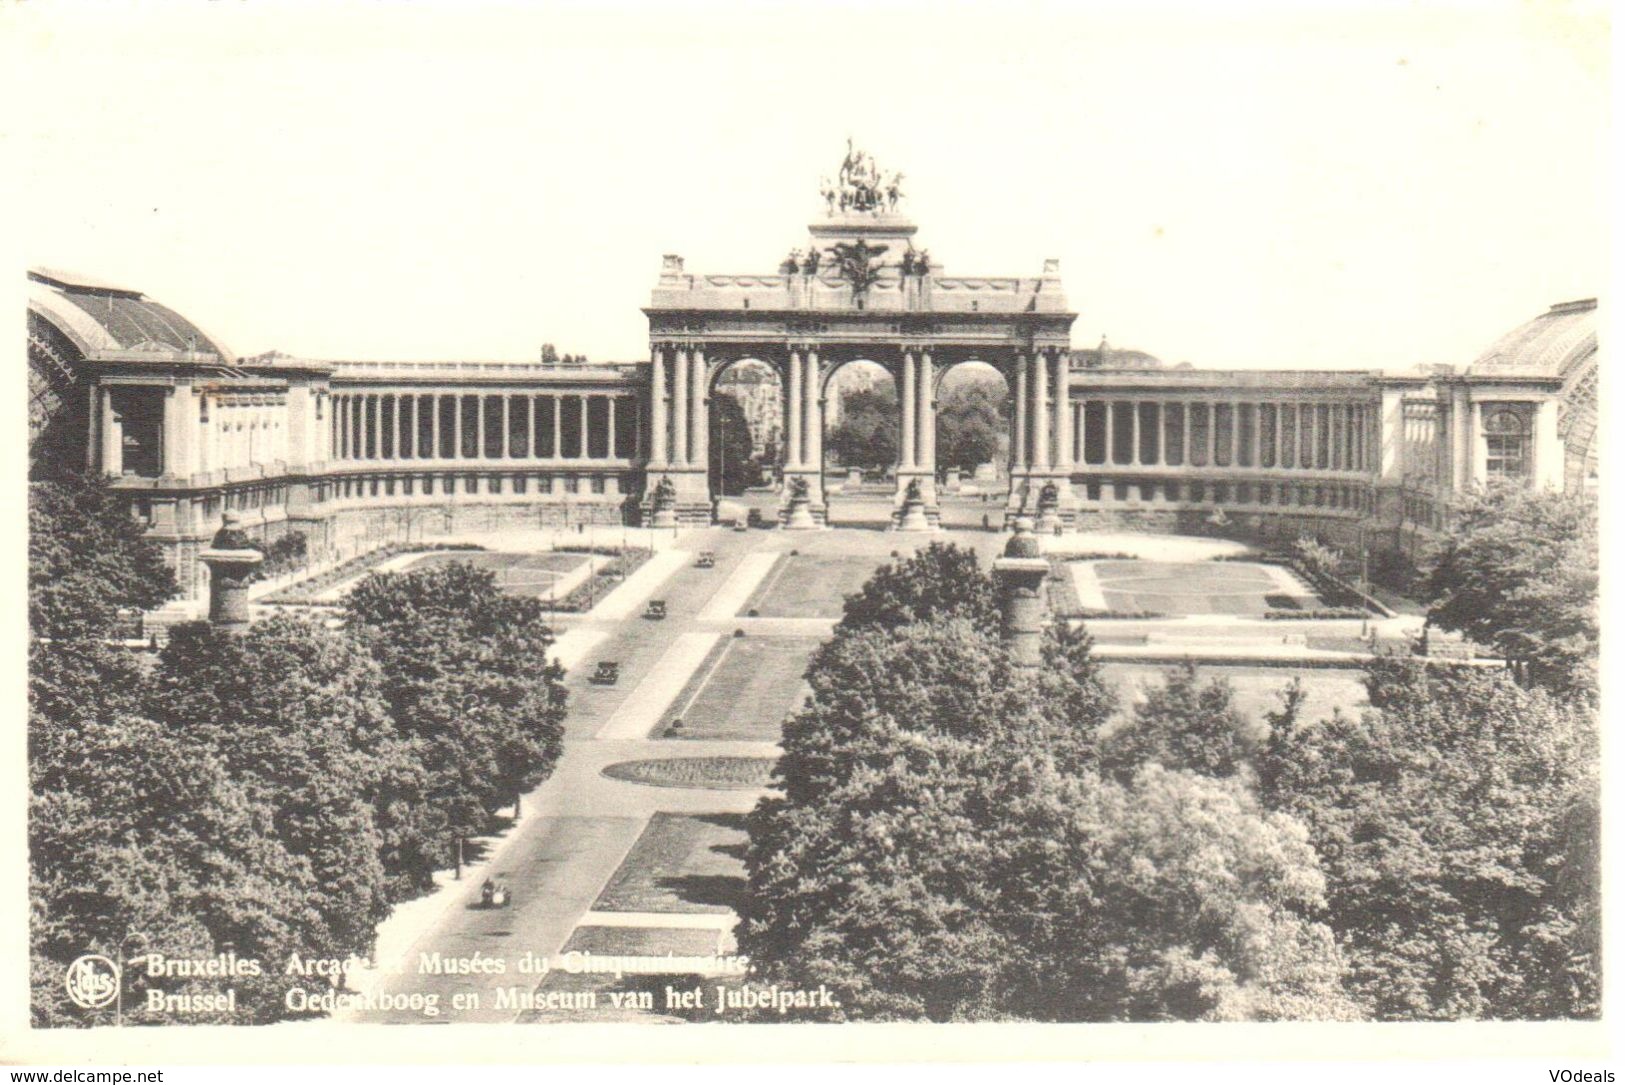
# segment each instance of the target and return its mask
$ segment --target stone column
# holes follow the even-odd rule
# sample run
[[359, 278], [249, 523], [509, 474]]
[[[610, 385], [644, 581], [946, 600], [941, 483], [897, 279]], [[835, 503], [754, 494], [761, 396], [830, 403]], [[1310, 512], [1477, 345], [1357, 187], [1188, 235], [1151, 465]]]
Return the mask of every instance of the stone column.
[[224, 515], [222, 528], [217, 532], [208, 549], [202, 551], [198, 557], [208, 567], [210, 575], [210, 598], [209, 621], [223, 632], [235, 635], [246, 631], [250, 621], [248, 590], [257, 568], [263, 560], [263, 554], [252, 546], [240, 528], [240, 516], [234, 511], [227, 511]]
[[1262, 424], [1263, 418], [1262, 405], [1258, 403], [1250, 404], [1250, 412], [1252, 417], [1251, 440], [1252, 449], [1251, 454], [1252, 467], [1256, 469], [1262, 467]]
[[935, 477], [935, 460], [934, 453], [935, 435], [934, 412], [934, 363], [928, 350], [922, 350], [917, 357], [918, 372], [916, 376], [918, 401], [915, 413], [917, 432], [915, 443], [917, 466], [934, 480]]
[[656, 344], [651, 351], [651, 434], [650, 466], [663, 467], [668, 464], [668, 423], [665, 386], [665, 361], [663, 348]]
[[1131, 450], [1130, 463], [1136, 467], [1142, 464], [1140, 421], [1140, 401], [1134, 399], [1130, 404], [1130, 420]]
[[1109, 466], [1117, 463], [1115, 452], [1115, 400], [1109, 398], [1104, 401], [1104, 429], [1105, 451], [1104, 464]]
[[1565, 446], [1557, 427], [1558, 403], [1556, 399], [1545, 399], [1535, 406], [1531, 430], [1533, 461], [1531, 465], [1531, 481], [1535, 487], [1562, 491], [1566, 482]]
[[1031, 366], [1033, 374], [1032, 389], [1031, 423], [1033, 436], [1032, 443], [1033, 452], [1032, 467], [1039, 472], [1050, 466], [1049, 431], [1047, 413], [1047, 388], [1046, 371], [1041, 353], [1034, 351], [1031, 357]]
[[1024, 359], [1018, 354], [1015, 359], [1014, 372], [1012, 458], [1012, 482], [1017, 473], [1025, 470], [1030, 462], [1028, 454], [1027, 439], [1027, 373]]
[[101, 466], [104, 474], [115, 477], [121, 476], [123, 472], [122, 439], [122, 428], [114, 408], [111, 388], [104, 385], [99, 390], [101, 453]]
[[1069, 476], [1073, 460], [1073, 429], [1072, 405], [1069, 389], [1069, 352], [1058, 348], [1054, 353], [1055, 376], [1054, 385], [1055, 409], [1055, 438], [1056, 450], [1055, 465]]
[[430, 397], [431, 425], [431, 436], [432, 446], [429, 458], [434, 459], [442, 459], [441, 444], [442, 433], [441, 426], [441, 402], [443, 397], [437, 393], [432, 393]]
[[462, 404], [463, 396], [455, 393], [450, 396], [453, 408], [453, 440], [452, 459], [459, 459], [463, 458], [463, 432], [462, 427], [463, 417]]
[[672, 410], [672, 438], [669, 461], [674, 468], [689, 464], [689, 451], [688, 444], [689, 432], [688, 411], [689, 399], [688, 382], [690, 370], [688, 348], [680, 347], [675, 352]]
[[802, 354], [804, 403], [803, 422], [805, 433], [802, 444], [805, 458], [815, 477], [813, 488], [813, 499], [815, 503], [822, 501], [822, 430], [821, 379], [819, 359], [816, 349], [810, 346]]
[[537, 435], [538, 397], [535, 393], [526, 396], [528, 417], [526, 447], [526, 459], [536, 459], [540, 458]]
[[1192, 405], [1189, 401], [1181, 402], [1181, 466], [1186, 467], [1191, 466], [1190, 451], [1191, 442], [1190, 438], [1191, 428]]
[[903, 356], [903, 383], [901, 399], [900, 471], [914, 468], [917, 463], [916, 440], [918, 425], [917, 419], [918, 393], [915, 353], [909, 349]]
[[511, 450], [509, 442], [511, 431], [510, 396], [505, 393], [501, 396], [501, 428], [498, 458], [509, 458]]
[[1217, 440], [1217, 420], [1216, 403], [1209, 401], [1204, 404], [1206, 423], [1206, 465], [1210, 467], [1217, 466], [1216, 460]]
[[590, 418], [589, 409], [590, 401], [592, 397], [584, 393], [579, 397], [580, 407], [579, 439], [578, 458], [584, 460], [589, 459], [590, 448], [589, 425]]
[[1009, 652], [1014, 666], [1024, 670], [1034, 670], [1041, 666], [1045, 606], [1043, 584], [1050, 571], [1048, 562], [1043, 558], [1038, 540], [1032, 533], [1032, 521], [1025, 516], [1015, 520], [1015, 533], [1006, 545], [1002, 556], [993, 562], [992, 570], [1001, 617], [1001, 637]]
[[707, 368], [703, 349], [696, 347], [691, 352], [691, 368], [690, 388], [691, 400], [690, 415], [689, 464], [704, 470], [708, 470], [709, 461], [708, 448]]
[[563, 395], [557, 393], [552, 396], [553, 412], [553, 436], [552, 459], [557, 460], [562, 458], [562, 403]]
[[786, 397], [786, 433], [785, 466], [786, 470], [800, 466], [802, 461], [802, 413], [804, 409], [802, 383], [801, 351], [793, 347], [788, 353], [788, 391]]
[[1241, 436], [1241, 424], [1242, 404], [1233, 400], [1230, 405], [1231, 409], [1230, 462], [1232, 468], [1240, 466]]
[[617, 459], [616, 402], [619, 397], [612, 395], [606, 397], [607, 401], [607, 431], [606, 450], [609, 459]]

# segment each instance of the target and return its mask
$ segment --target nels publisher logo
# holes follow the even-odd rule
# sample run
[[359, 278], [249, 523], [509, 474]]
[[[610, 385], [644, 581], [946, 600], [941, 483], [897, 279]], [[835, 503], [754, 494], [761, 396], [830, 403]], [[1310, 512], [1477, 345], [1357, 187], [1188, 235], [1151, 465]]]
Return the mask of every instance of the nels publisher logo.
[[116, 998], [120, 978], [117, 965], [108, 957], [97, 954], [87, 954], [76, 959], [69, 966], [66, 974], [65, 983], [68, 996], [78, 1006], [85, 1009], [94, 1009], [106, 1006]]

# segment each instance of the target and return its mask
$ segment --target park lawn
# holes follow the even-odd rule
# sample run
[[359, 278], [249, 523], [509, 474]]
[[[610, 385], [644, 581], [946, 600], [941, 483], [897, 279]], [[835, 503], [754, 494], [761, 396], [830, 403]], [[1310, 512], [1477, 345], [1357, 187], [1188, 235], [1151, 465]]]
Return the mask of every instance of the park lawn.
[[741, 815], [686, 815], [662, 812], [655, 814], [594, 903], [594, 911], [720, 914], [732, 911], [743, 889], [745, 873], [742, 858], [746, 837]]
[[808, 661], [821, 642], [813, 638], [749, 637], [723, 640], [718, 659], [709, 660], [697, 672], [689, 688], [674, 702], [673, 717], [682, 719], [684, 727], [666, 737], [707, 740], [779, 741], [784, 718], [799, 708], [807, 693], [804, 675]]
[[[1111, 560], [1093, 562], [1093, 571], [1110, 610], [1126, 612], [1147, 612], [1175, 616], [1208, 614], [1260, 615], [1273, 609], [1267, 597], [1282, 593], [1269, 571], [1259, 565], [1243, 562], [1168, 562]], [[1316, 609], [1321, 602], [1312, 595], [1296, 596], [1299, 609]]]
[[[1247, 719], [1263, 727], [1264, 712], [1278, 710], [1281, 705], [1280, 691], [1295, 677], [1301, 680], [1307, 697], [1300, 715], [1300, 722], [1316, 722], [1330, 717], [1334, 709], [1341, 708], [1346, 714], [1355, 715], [1368, 705], [1362, 671], [1350, 668], [1300, 667], [1198, 666], [1198, 674], [1204, 682], [1218, 676], [1227, 679], [1235, 690], [1237, 707]], [[1105, 677], [1118, 686], [1125, 711], [1138, 698], [1132, 689], [1158, 682], [1170, 668], [1163, 665], [1109, 661], [1102, 664]]]
[[480, 569], [489, 569], [496, 574], [498, 587], [513, 594], [545, 598], [549, 596], [553, 585], [558, 579], [586, 563], [591, 555], [576, 552], [550, 551], [531, 553], [516, 553], [448, 551], [426, 554], [403, 570], [412, 571], [459, 562], [464, 562]]
[[853, 554], [831, 555], [787, 554], [770, 571], [747, 605], [746, 614], [753, 610], [761, 617], [804, 618], [838, 618], [842, 615], [845, 596], [858, 591], [884, 560], [865, 561]]

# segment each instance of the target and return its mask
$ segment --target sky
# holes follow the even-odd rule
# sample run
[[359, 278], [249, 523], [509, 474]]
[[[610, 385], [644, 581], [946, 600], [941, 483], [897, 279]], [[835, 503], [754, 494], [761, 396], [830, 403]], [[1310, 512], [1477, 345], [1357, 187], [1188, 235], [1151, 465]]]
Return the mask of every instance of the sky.
[[1609, 31], [1600, 5], [1488, 2], [1465, 4], [612, 4], [9, 4], [0, 9], [0, 153], [20, 197], [23, 259], [129, 285], [179, 310], [243, 355], [272, 350], [325, 359], [533, 359], [543, 341], [605, 361], [646, 357], [645, 305], [664, 253], [682, 254], [693, 271], [770, 272], [820, 214], [819, 177], [835, 173], [849, 137], [904, 177], [904, 209], [945, 274], [1032, 275], [1055, 256], [1075, 311], [1074, 346], [1110, 343], [1205, 367], [1382, 368], [1469, 362], [1502, 333], [1560, 301], [1602, 293], [1609, 264], [1606, 193]]

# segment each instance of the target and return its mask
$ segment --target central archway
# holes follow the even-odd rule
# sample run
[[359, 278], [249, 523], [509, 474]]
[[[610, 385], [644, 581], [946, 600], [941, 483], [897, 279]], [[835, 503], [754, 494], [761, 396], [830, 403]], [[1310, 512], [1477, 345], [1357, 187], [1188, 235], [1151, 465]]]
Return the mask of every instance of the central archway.
[[827, 506], [827, 520], [832, 525], [884, 527], [891, 524], [902, 428], [901, 407], [895, 374], [870, 358], [855, 357], [837, 363], [826, 376], [821, 396], [823, 433], [820, 469]]
[[944, 526], [997, 528], [1003, 525], [1009, 492], [1012, 457], [1012, 390], [1004, 373], [998, 367], [973, 357], [949, 364], [937, 376], [932, 424], [935, 428], [933, 444], [935, 476], [940, 519]]

